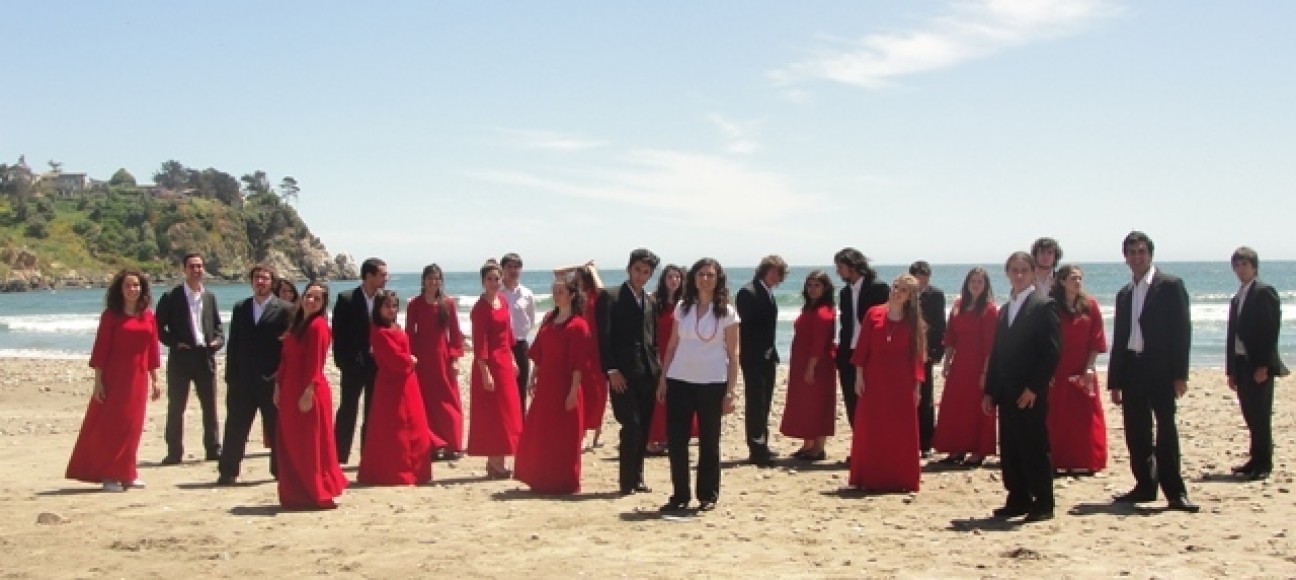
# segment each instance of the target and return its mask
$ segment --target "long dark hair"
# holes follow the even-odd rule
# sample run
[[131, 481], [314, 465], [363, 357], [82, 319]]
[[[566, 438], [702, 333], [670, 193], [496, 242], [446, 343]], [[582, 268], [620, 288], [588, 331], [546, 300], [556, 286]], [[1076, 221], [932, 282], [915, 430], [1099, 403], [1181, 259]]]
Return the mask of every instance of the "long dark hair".
[[[674, 264], [667, 264], [659, 275], [657, 287], [653, 297], [658, 312], [665, 312], [668, 308], [673, 310], [674, 306], [678, 303], [682, 295], [686, 274], [682, 267]], [[666, 284], [666, 279], [671, 272], [679, 273], [681, 280], [680, 287], [673, 293], [669, 290]]]
[[151, 302], [151, 297], [149, 281], [138, 269], [121, 269], [113, 278], [105, 295], [105, 305], [107, 309], [120, 314], [126, 314], [125, 309], [124, 283], [127, 276], [134, 276], [140, 281], [140, 295], [136, 304], [137, 309], [136, 316], [142, 314], [144, 310], [150, 308]]
[[837, 252], [834, 257], [834, 264], [845, 264], [862, 277], [864, 281], [865, 286], [872, 284], [877, 277], [877, 273], [869, 264], [868, 258], [860, 251], [852, 247], [847, 247]]
[[[804, 302], [802, 312], [810, 312], [822, 306], [835, 307], [835, 290], [831, 278], [822, 270], [814, 270], [807, 275], [803, 287], [802, 295]], [[818, 300], [813, 300], [810, 295], [806, 286], [812, 280], [818, 282], [823, 288], [823, 292]]]
[[1051, 290], [1051, 295], [1060, 309], [1064, 312], [1081, 317], [1087, 316], [1089, 309], [1089, 297], [1082, 288], [1077, 294], [1073, 302], [1068, 303], [1066, 297], [1065, 280], [1074, 272], [1084, 273], [1077, 264], [1067, 264], [1059, 268], [1056, 272]]
[[442, 270], [436, 263], [426, 265], [422, 272], [420, 279], [420, 295], [426, 294], [427, 289], [427, 285], [426, 281], [428, 277], [433, 276], [442, 279], [442, 284], [438, 287], [437, 292], [433, 299], [439, 321], [442, 325], [448, 321], [449, 314], [446, 296], [444, 292], [444, 275]]
[[295, 304], [299, 301], [300, 295], [294, 283], [287, 278], [277, 277], [274, 282], [272, 288], [272, 292], [276, 297], [280, 297], [282, 289], [287, 288], [291, 290], [293, 294], [293, 299], [291, 302]]
[[[325, 282], [317, 280], [312, 280], [304, 286], [301, 296], [291, 316], [290, 324], [287, 333], [299, 339], [303, 336], [310, 324], [315, 318], [326, 315], [329, 302], [329, 288]], [[319, 311], [314, 314], [306, 315], [304, 311], [305, 297], [312, 287], [318, 287], [322, 290], [323, 296], [322, 303]]]
[[[572, 295], [570, 307], [572, 317], [576, 317], [583, 314], [586, 300], [585, 294], [581, 287], [581, 283], [575, 275], [570, 274], [556, 278], [554, 282], [555, 286], [562, 285]], [[545, 316], [545, 323], [550, 323], [557, 318], [559, 308], [555, 302], [554, 308]]]
[[681, 301], [684, 315], [688, 315], [692, 307], [698, 303], [699, 297], [696, 282], [696, 277], [700, 270], [708, 266], [714, 267], [716, 273], [716, 285], [712, 298], [712, 311], [717, 319], [721, 319], [729, 314], [729, 298], [727, 286], [727, 277], [720, 263], [712, 258], [702, 258], [693, 264], [684, 279], [684, 289]]
[[[960, 299], [959, 312], [971, 311], [978, 313], [983, 312], [987, 304], [993, 302], [994, 298], [990, 280], [987, 272], [982, 266], [976, 266], [969, 270], [966, 275], [962, 285]], [[972, 297], [969, 285], [971, 278], [977, 274], [981, 275], [985, 283], [985, 288], [980, 297]]]
[[380, 289], [375, 295], [373, 303], [373, 307], [370, 313], [370, 319], [375, 326], [386, 328], [393, 326], [395, 322], [394, 320], [390, 321], [384, 320], [380, 314], [383, 307], [386, 303], [393, 302], [398, 313], [399, 312], [400, 304], [397, 294], [393, 290]]

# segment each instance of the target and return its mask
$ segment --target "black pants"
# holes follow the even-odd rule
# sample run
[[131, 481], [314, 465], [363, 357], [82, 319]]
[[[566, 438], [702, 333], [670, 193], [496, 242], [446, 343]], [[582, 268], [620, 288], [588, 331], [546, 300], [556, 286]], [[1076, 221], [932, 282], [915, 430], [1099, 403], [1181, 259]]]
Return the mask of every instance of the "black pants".
[[335, 436], [339, 463], [343, 464], [348, 463], [353, 441], [361, 397], [363, 394], [364, 408], [364, 419], [361, 425], [361, 446], [364, 439], [367, 426], [367, 419], [372, 400], [376, 367], [367, 367], [361, 370], [349, 372], [345, 371], [341, 372], [341, 397], [335, 421]]
[[273, 382], [258, 379], [241, 384], [227, 383], [226, 400], [227, 408], [223, 442], [218, 469], [221, 476], [239, 477], [241, 462], [245, 458], [247, 442], [255, 416], [260, 412], [265, 431], [271, 434], [270, 473], [277, 476], [277, 468], [274, 446], [277, 418], [277, 410], [273, 402]]
[[613, 390], [610, 395], [614, 416], [620, 425], [619, 464], [619, 485], [621, 491], [629, 491], [644, 483], [644, 465], [649, 433], [655, 408], [655, 397], [657, 384], [657, 376], [642, 376], [626, 377], [627, 390], [619, 393]]
[[776, 363], [770, 360], [744, 362], [741, 367], [744, 383], [745, 409], [745, 432], [749, 455], [753, 459], [764, 459], [769, 457], [769, 433], [768, 422], [775, 385]]
[[530, 372], [530, 362], [528, 355], [529, 343], [525, 340], [516, 340], [512, 348], [513, 357], [517, 367], [517, 379], [519, 391], [519, 397], [523, 418], [525, 414], [527, 403], [527, 394]]
[[999, 405], [999, 418], [1001, 465], [1004, 486], [1008, 493], [1007, 506], [1025, 508], [1034, 511], [1050, 511], [1054, 509], [1053, 476], [1046, 419], [1048, 410], [1047, 399], [1040, 397], [1031, 408], [1019, 409], [1015, 402]]
[[934, 362], [929, 359], [925, 364], [925, 377], [920, 386], [920, 397], [917, 411], [919, 432], [919, 450], [923, 452], [931, 452], [935, 427], [934, 390], [933, 370]]
[[1155, 494], [1159, 486], [1169, 499], [1179, 498], [1187, 491], [1180, 473], [1180, 449], [1175, 416], [1177, 407], [1173, 384], [1151, 384], [1144, 379], [1143, 361], [1131, 355], [1127, 384], [1131, 387], [1123, 389], [1122, 415], [1126, 442], [1130, 457], [1131, 470], [1135, 478], [1137, 491]]
[[849, 352], [845, 355], [838, 355], [837, 366], [843, 403], [849, 425], [853, 431], [857, 398], [855, 390], [856, 382], [856, 366], [849, 361]]
[[1236, 391], [1243, 416], [1251, 437], [1250, 446], [1250, 463], [1255, 471], [1271, 471], [1273, 467], [1273, 448], [1272, 421], [1274, 377], [1272, 368], [1267, 380], [1261, 383], [1254, 382], [1254, 367], [1243, 357], [1236, 357], [1234, 361]]
[[167, 457], [184, 458], [184, 439], [183, 435], [184, 417], [189, 395], [189, 386], [191, 381], [199, 400], [202, 416], [204, 448], [209, 459], [220, 454], [219, 425], [215, 387], [215, 365], [214, 354], [208, 348], [194, 348], [184, 349], [174, 348], [169, 350], [166, 373], [167, 381], [168, 411], [165, 429], [165, 439], [168, 449]]
[[723, 401], [727, 387], [725, 383], [698, 384], [668, 379], [667, 402], [667, 425], [669, 458], [673, 493], [670, 499], [671, 503], [687, 503], [693, 498], [690, 491], [689, 470], [690, 463], [689, 442], [693, 418], [697, 416], [699, 436], [696, 491], [697, 500], [705, 502], [718, 502], [721, 480], [720, 451], [721, 420], [723, 413]]

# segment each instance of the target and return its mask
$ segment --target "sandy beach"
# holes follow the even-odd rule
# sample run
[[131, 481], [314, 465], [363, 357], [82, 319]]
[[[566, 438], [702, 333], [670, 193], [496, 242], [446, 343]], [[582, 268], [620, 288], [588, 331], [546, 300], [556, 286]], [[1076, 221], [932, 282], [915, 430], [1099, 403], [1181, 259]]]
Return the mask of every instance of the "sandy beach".
[[[1111, 464], [1106, 474], [1057, 480], [1058, 519], [1028, 526], [992, 521], [988, 514], [1004, 501], [996, 460], [977, 470], [926, 464], [920, 493], [871, 496], [842, 492], [850, 431], [841, 413], [826, 463], [808, 464], [782, 459], [776, 469], [746, 466], [740, 413], [725, 418], [723, 485], [718, 510], [698, 517], [662, 520], [655, 511], [670, 495], [667, 459], [650, 457], [647, 477], [655, 492], [622, 498], [616, 496], [616, 424], [608, 412], [604, 446], [585, 455], [582, 495], [564, 498], [535, 497], [514, 481], [488, 481], [481, 457], [434, 464], [434, 483], [418, 488], [351, 487], [335, 512], [280, 512], [259, 434], [254, 436], [240, 486], [215, 487], [216, 463], [201, 461], [201, 432], [196, 399], [191, 397], [185, 433], [189, 456], [183, 465], [162, 468], [165, 401], [151, 402], [139, 458], [147, 488], [114, 495], [62, 477], [91, 390], [92, 374], [83, 361], [0, 359], [0, 482], [2, 574], [5, 578], [328, 576], [351, 577], [607, 577], [958, 577], [1296, 577], [1296, 496], [1292, 492], [1295, 408], [1291, 381], [1280, 381], [1275, 403], [1276, 468], [1268, 482], [1240, 482], [1228, 475], [1229, 467], [1244, 461], [1248, 438], [1235, 400], [1219, 370], [1195, 370], [1179, 413], [1185, 475], [1199, 515], [1164, 511], [1164, 500], [1141, 508], [1113, 505], [1109, 497], [1132, 486], [1118, 412], [1107, 405]], [[776, 435], [772, 446], [786, 456], [799, 442]], [[776, 432], [785, 390], [781, 380], [771, 424]]]

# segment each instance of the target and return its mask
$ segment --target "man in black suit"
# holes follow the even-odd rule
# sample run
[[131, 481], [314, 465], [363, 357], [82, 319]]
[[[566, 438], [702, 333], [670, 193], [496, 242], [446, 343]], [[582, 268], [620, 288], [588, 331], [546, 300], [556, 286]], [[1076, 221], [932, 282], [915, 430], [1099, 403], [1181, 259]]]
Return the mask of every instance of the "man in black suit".
[[836, 253], [834, 261], [837, 272], [844, 283], [838, 302], [841, 320], [836, 360], [842, 397], [848, 421], [853, 426], [857, 396], [855, 389], [856, 368], [851, 361], [855, 342], [858, 338], [859, 326], [867, 310], [873, 306], [886, 303], [890, 292], [889, 284], [877, 279], [877, 274], [870, 266], [867, 257], [855, 248], [847, 247]]
[[352, 290], [339, 293], [332, 315], [333, 350], [334, 360], [341, 373], [341, 396], [335, 422], [335, 434], [339, 463], [348, 463], [355, 431], [361, 396], [363, 395], [365, 419], [361, 427], [361, 441], [363, 442], [377, 368], [373, 359], [370, 346], [371, 314], [376, 293], [388, 282], [387, 264], [379, 258], [368, 258], [361, 265], [362, 284]]
[[655, 403], [655, 393], [661, 370], [656, 334], [656, 308], [644, 289], [659, 263], [659, 257], [647, 249], [640, 248], [631, 252], [627, 266], [627, 280], [615, 291], [604, 289], [598, 301], [597, 333], [600, 349], [601, 366], [608, 376], [614, 415], [620, 425], [619, 468], [619, 490], [622, 495], [651, 492], [644, 479], [644, 462]]
[[927, 356], [925, 366], [925, 378], [921, 384], [918, 414], [920, 452], [924, 458], [930, 457], [935, 426], [933, 365], [937, 361], [942, 360], [944, 352], [943, 341], [947, 321], [946, 314], [946, 298], [944, 292], [937, 287], [930, 285], [931, 265], [922, 259], [913, 263], [909, 268], [909, 273], [919, 281], [920, 289], [919, 300], [922, 317], [927, 327]]
[[[275, 296], [271, 290], [275, 275], [267, 265], [255, 265], [248, 274], [254, 295], [235, 304], [232, 313], [226, 359], [227, 409], [223, 449], [218, 466], [218, 485], [232, 485], [237, 482], [253, 421], [259, 410], [266, 433], [275, 433], [277, 413], [273, 400], [274, 382], [281, 356], [281, 340], [288, 326], [291, 306]], [[271, 441], [270, 473], [278, 475], [273, 441]]]
[[739, 358], [746, 400], [745, 417], [745, 430], [750, 463], [762, 467], [770, 467], [776, 454], [769, 449], [769, 436], [768, 421], [775, 384], [776, 370], [780, 358], [774, 343], [779, 309], [772, 290], [786, 278], [787, 264], [780, 256], [771, 255], [762, 259], [757, 268], [753, 280], [737, 291], [735, 303], [740, 321], [740, 345]]
[[1061, 354], [1061, 335], [1058, 314], [1051, 299], [1034, 285], [1035, 264], [1030, 254], [1020, 251], [1012, 254], [1004, 265], [1011, 287], [1010, 300], [1001, 310], [987, 369], [982, 407], [986, 415], [993, 415], [996, 406], [999, 412], [1002, 480], [1008, 496], [1004, 506], [993, 511], [996, 518], [1007, 518], [1026, 515], [1026, 522], [1045, 521], [1054, 518], [1053, 470], [1051, 462], [1047, 426], [1049, 384]]
[[1122, 250], [1133, 277], [1116, 295], [1114, 333], [1108, 369], [1108, 383], [1113, 404], [1121, 406], [1125, 437], [1136, 485], [1132, 490], [1114, 498], [1118, 503], [1139, 503], [1155, 501], [1159, 487], [1166, 494], [1171, 509], [1189, 512], [1198, 512], [1198, 506], [1190, 501], [1180, 471], [1180, 455], [1176, 419], [1176, 400], [1186, 394], [1192, 331], [1188, 295], [1181, 279], [1163, 272], [1152, 265], [1154, 244], [1144, 232], [1132, 231], [1123, 241]]
[[181, 463], [184, 454], [183, 429], [185, 410], [192, 381], [200, 403], [204, 433], [205, 460], [212, 461], [219, 459], [220, 446], [215, 383], [216, 366], [215, 355], [224, 345], [223, 328], [214, 294], [204, 289], [204, 259], [200, 254], [191, 252], [183, 258], [185, 282], [160, 296], [155, 315], [160, 342], [168, 347], [167, 373], [168, 393], [168, 412], [165, 431], [168, 452], [161, 464], [170, 465]]
[[1281, 320], [1281, 302], [1274, 288], [1258, 279], [1258, 254], [1251, 248], [1244, 246], [1237, 249], [1231, 257], [1232, 268], [1241, 283], [1240, 289], [1231, 301], [1226, 338], [1226, 370], [1228, 386], [1237, 393], [1243, 416], [1251, 437], [1249, 460], [1242, 465], [1233, 468], [1233, 473], [1246, 479], [1259, 480], [1267, 478], [1273, 467], [1273, 447], [1272, 424], [1273, 392], [1276, 376], [1287, 376], [1288, 370], [1279, 356], [1278, 343]]

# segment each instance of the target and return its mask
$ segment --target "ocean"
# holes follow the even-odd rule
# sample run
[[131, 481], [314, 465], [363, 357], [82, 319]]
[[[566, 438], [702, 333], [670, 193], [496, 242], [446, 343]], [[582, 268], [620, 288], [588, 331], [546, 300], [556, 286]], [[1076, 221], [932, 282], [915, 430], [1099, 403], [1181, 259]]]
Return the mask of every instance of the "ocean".
[[[73, 289], [56, 291], [0, 294], [0, 357], [83, 358], [90, 352], [105, 293], [103, 289]], [[1191, 364], [1195, 367], [1222, 367], [1228, 305], [1239, 284], [1226, 261], [1156, 264], [1160, 268], [1183, 278], [1190, 294], [1193, 329]], [[799, 293], [805, 276], [815, 268], [828, 271], [838, 289], [841, 284], [832, 267], [791, 267], [787, 281], [774, 290], [780, 307], [778, 347], [786, 360], [792, 337], [792, 325], [803, 303]], [[1086, 289], [1100, 304], [1110, 338], [1115, 293], [1130, 279], [1129, 270], [1123, 263], [1083, 264]], [[466, 334], [469, 327], [468, 312], [480, 291], [478, 272], [448, 272], [444, 275], [447, 292], [460, 298], [460, 318]], [[1261, 277], [1277, 288], [1284, 303], [1296, 298], [1296, 261], [1261, 263]], [[932, 284], [944, 290], [951, 305], [971, 264], [933, 264]], [[535, 293], [543, 311], [551, 308], [551, 273], [547, 271], [525, 271], [521, 281]], [[1279, 348], [1289, 364], [1296, 360], [1296, 308], [1289, 307], [1284, 311]], [[251, 294], [247, 284], [211, 285], [227, 325], [233, 303]], [[392, 273], [388, 286], [405, 300], [419, 292], [419, 272]], [[983, 264], [989, 273], [998, 304], [1004, 304], [1008, 287], [1000, 264]], [[752, 278], [753, 268], [727, 268], [730, 295]], [[908, 269], [900, 265], [877, 265], [880, 277], [888, 281]], [[600, 271], [606, 285], [619, 285], [624, 279], [624, 271]], [[339, 281], [330, 286], [331, 295], [354, 288], [357, 281]], [[165, 288], [153, 288], [154, 300]], [[655, 288], [656, 279], [649, 283], [649, 289]]]

